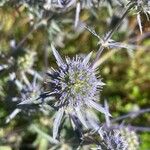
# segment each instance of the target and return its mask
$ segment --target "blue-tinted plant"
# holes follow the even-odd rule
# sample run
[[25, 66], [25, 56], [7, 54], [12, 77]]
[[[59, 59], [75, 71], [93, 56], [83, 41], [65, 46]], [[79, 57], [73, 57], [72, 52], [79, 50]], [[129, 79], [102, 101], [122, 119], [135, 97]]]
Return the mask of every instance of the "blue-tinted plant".
[[110, 130], [106, 131], [107, 130], [103, 131], [102, 138], [103, 136], [102, 142], [101, 140], [99, 146], [98, 144], [98, 149], [101, 150], [129, 150], [128, 148], [128, 144], [124, 136], [120, 134], [122, 133], [118, 130]]
[[12, 101], [16, 101], [17, 105], [16, 104], [16, 108], [6, 119], [6, 123], [10, 122], [10, 120], [11, 120], [15, 117], [16, 117], [17, 114], [21, 112], [24, 112], [24, 114], [28, 115], [40, 110], [41, 107], [42, 109], [41, 103], [42, 103], [40, 99], [39, 101], [39, 96], [42, 92], [41, 84], [37, 83], [37, 79], [35, 76], [33, 81], [31, 84], [28, 80], [26, 83], [27, 84], [22, 84], [20, 81], [15, 78], [15, 74], [12, 74], [11, 76], [11, 80], [15, 83], [20, 92], [18, 97], [14, 97], [13, 96]]
[[53, 137], [56, 138], [61, 121], [64, 115], [65, 115], [69, 116], [73, 124], [78, 128], [79, 128], [81, 122], [86, 128], [90, 128], [88, 121], [89, 120], [90, 120], [86, 114], [87, 107], [88, 108], [93, 108], [107, 115], [108, 115], [108, 113], [101, 105], [97, 103], [99, 89], [101, 89], [104, 84], [101, 80], [102, 79], [98, 79], [97, 80], [95, 68], [94, 70], [89, 62], [92, 54], [92, 53], [88, 54], [85, 58], [78, 56], [77, 56], [72, 59], [68, 58], [64, 61], [56, 50], [52, 44], [52, 50], [57, 62], [58, 67], [59, 67], [57, 70], [53, 69], [53, 72], [47, 74], [49, 75], [50, 79], [47, 83], [49, 86], [50, 90], [47, 96], [54, 96], [55, 98], [53, 103], [53, 107], [57, 110], [54, 122], [53, 129]]
[[[124, 121], [130, 121], [141, 113], [149, 112], [150, 109], [145, 109], [116, 118], [112, 119], [110, 117], [108, 104], [105, 101], [105, 107], [98, 103], [100, 92], [104, 84], [99, 76], [97, 78], [97, 70], [101, 60], [101, 53], [108, 49], [125, 49], [129, 50], [133, 47], [137, 49], [137, 45], [132, 45], [130, 38], [137, 33], [130, 30], [125, 33], [120, 33], [119, 27], [122, 25], [124, 19], [130, 22], [133, 18], [128, 18], [128, 14], [133, 11], [136, 15], [141, 34], [142, 32], [142, 20], [144, 13], [149, 21], [150, 7], [149, 0], [129, 0], [125, 1], [121, 0], [12, 0], [1, 0], [0, 7], [4, 5], [4, 9], [11, 6], [12, 19], [7, 19], [9, 11], [4, 17], [0, 9], [0, 31], [3, 38], [0, 39], [0, 70], [0, 91], [0, 98], [2, 101], [0, 111], [5, 109], [4, 105], [6, 100], [14, 110], [6, 119], [7, 123], [19, 113], [21, 113], [25, 116], [43, 111], [45, 116], [41, 116], [35, 121], [31, 121], [29, 116], [30, 123], [39, 122], [35, 131], [38, 135], [32, 146], [43, 150], [51, 147], [54, 149], [76, 149], [75, 147], [86, 149], [94, 148], [97, 145], [96, 149], [109, 150], [131, 150], [139, 148], [138, 138], [132, 130], [123, 130], [126, 126], [122, 125], [122, 130], [117, 122]], [[64, 61], [53, 45], [51, 46], [53, 54], [56, 59], [58, 67], [47, 72], [47, 76], [43, 77], [46, 84], [40, 85], [35, 82], [31, 82], [34, 76], [43, 81], [41, 77], [36, 70], [47, 70], [48, 64], [47, 50], [50, 48], [49, 43], [54, 43], [58, 46], [67, 48], [68, 50], [72, 50], [72, 56], [74, 53], [74, 41], [70, 44], [66, 41], [79, 37], [79, 34], [83, 33], [83, 26], [98, 38], [97, 45], [100, 48], [95, 52], [96, 58], [92, 60], [92, 52], [85, 56], [77, 55], [72, 58], [66, 57]], [[143, 80], [149, 81], [148, 77], [143, 76], [145, 70], [145, 66], [139, 70], [134, 63], [134, 67], [139, 71], [135, 75], [140, 72], [143, 78], [135, 80], [133, 73], [129, 73], [134, 78], [134, 82], [140, 84]], [[115, 98], [120, 100], [109, 108], [112, 110], [119, 107], [120, 111], [123, 107], [120, 98], [124, 97], [124, 87], [123, 94], [119, 94], [120, 97]], [[103, 71], [110, 75], [111, 71], [117, 72], [118, 67], [108, 68]], [[123, 75], [119, 73], [115, 81], [108, 81], [108, 84], [114, 85], [112, 82], [116, 84]], [[142, 131], [149, 130], [149, 128], [143, 127], [129, 126]], [[95, 26], [96, 31], [100, 33], [99, 35], [93, 30], [86, 27], [87, 23], [91, 26]], [[72, 130], [67, 121], [69, 120], [71, 124], [77, 136], [72, 135]], [[116, 13], [120, 15], [117, 18], [116, 22], [112, 23], [114, 18], [113, 17]], [[52, 127], [54, 142], [50, 136], [49, 136]], [[121, 41], [124, 34], [129, 40]], [[103, 118], [102, 112], [105, 116], [106, 122], [100, 122]], [[140, 94], [138, 88], [134, 88], [136, 93]], [[6, 114], [0, 112], [0, 119]], [[16, 124], [10, 129], [18, 128], [18, 124]], [[36, 51], [39, 43], [41, 51]], [[144, 107], [145, 101], [144, 97], [141, 102]], [[37, 38], [38, 40], [33, 45], [32, 41]], [[60, 130], [58, 129], [62, 129], [60, 138], [58, 134]], [[101, 27], [101, 23], [109, 28]], [[99, 115], [96, 115], [95, 110], [99, 111]], [[7, 26], [6, 20], [11, 20]], [[44, 60], [45, 66], [43, 65], [41, 60]], [[15, 25], [17, 25], [13, 32], [12, 30]], [[48, 133], [43, 134], [43, 129]], [[107, 17], [103, 18], [103, 12]], [[114, 51], [110, 54], [106, 53], [110, 57]], [[150, 35], [145, 34], [142, 38]], [[74, 23], [74, 26], [69, 26], [70, 24]], [[120, 84], [122, 89], [124, 84]], [[6, 25], [7, 30], [3, 29]], [[84, 45], [81, 41], [80, 46]], [[96, 26], [95, 20], [99, 26]], [[93, 39], [91, 45], [93, 48]], [[121, 61], [120, 58], [115, 61]], [[54, 112], [56, 116], [52, 117]], [[132, 87], [133, 83], [128, 86]], [[148, 87], [142, 86], [143, 89]], [[136, 58], [138, 64], [139, 59]], [[19, 27], [22, 27], [21, 32]], [[14, 108], [14, 103], [17, 106]], [[127, 117], [131, 120], [126, 120]], [[52, 119], [55, 122], [52, 124]], [[59, 142], [55, 139], [60, 139]], [[38, 141], [41, 144], [37, 145]], [[112, 13], [116, 10], [115, 14]], [[105, 33], [102, 32], [106, 29]], [[12, 106], [10, 100], [12, 100]], [[115, 109], [116, 115], [118, 115]], [[23, 117], [18, 120], [22, 120]], [[111, 98], [115, 96], [110, 96]], [[0, 136], [1, 139], [1, 131]]]

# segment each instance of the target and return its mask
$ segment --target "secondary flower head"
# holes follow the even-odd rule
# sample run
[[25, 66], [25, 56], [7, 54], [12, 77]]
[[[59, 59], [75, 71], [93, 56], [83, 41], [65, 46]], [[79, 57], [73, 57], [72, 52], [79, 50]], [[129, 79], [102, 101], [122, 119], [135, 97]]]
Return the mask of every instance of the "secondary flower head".
[[128, 144], [124, 136], [122, 136], [120, 131], [118, 130], [106, 130], [105, 132], [104, 130], [102, 137], [103, 135], [103, 139], [98, 146], [98, 150], [128, 150]]
[[76, 125], [75, 117], [77, 119], [87, 128], [90, 126], [86, 124], [88, 119], [89, 121], [85, 112], [87, 107], [92, 108], [94, 108], [99, 111], [105, 114], [109, 113], [100, 105], [95, 102], [98, 94], [98, 89], [99, 89], [104, 85], [100, 79], [97, 79], [95, 71], [91, 66], [89, 62], [92, 53], [88, 54], [85, 58], [78, 56], [72, 59], [68, 58], [64, 61], [56, 50], [52, 44], [52, 50], [57, 62], [58, 68], [59, 66], [58, 70], [53, 70], [53, 72], [48, 74], [51, 78], [51, 80], [47, 82], [50, 86], [51, 91], [49, 95], [55, 97], [55, 100], [53, 105], [58, 111], [55, 118], [54, 123], [53, 135], [55, 139], [56, 138], [59, 126], [64, 113], [70, 116], [72, 120], [72, 122]]

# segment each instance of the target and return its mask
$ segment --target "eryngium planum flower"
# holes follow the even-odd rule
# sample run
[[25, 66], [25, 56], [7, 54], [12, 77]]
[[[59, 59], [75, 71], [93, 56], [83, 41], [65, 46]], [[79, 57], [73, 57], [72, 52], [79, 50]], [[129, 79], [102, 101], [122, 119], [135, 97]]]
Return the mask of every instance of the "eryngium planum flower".
[[104, 140], [100, 141], [100, 143], [97, 148], [99, 150], [129, 150], [128, 148], [128, 144], [124, 136], [120, 134], [122, 133], [118, 130], [105, 130], [107, 131], [103, 131], [102, 137], [103, 135], [103, 139]]
[[[72, 123], [76, 128], [81, 127], [82, 124], [85, 128], [90, 128], [91, 126], [95, 126], [95, 122], [91, 117], [91, 116], [86, 113], [87, 108], [94, 108], [99, 111], [105, 114], [109, 115], [109, 113], [99, 104], [95, 102], [98, 97], [98, 92], [100, 88], [104, 85], [100, 79], [97, 79], [95, 71], [91, 66], [89, 62], [92, 53], [88, 54], [85, 58], [78, 56], [77, 56], [72, 59], [68, 58], [64, 61], [56, 50], [52, 44], [52, 50], [55, 57], [57, 61], [58, 69], [59, 70], [53, 70], [53, 72], [49, 73], [48, 74], [48, 75], [51, 79], [47, 82], [50, 88], [49, 94], [46, 95], [49, 96], [53, 96], [55, 97], [55, 101], [53, 102], [53, 106], [57, 111], [54, 122], [53, 133], [53, 137], [56, 138], [61, 121], [62, 118], [64, 114], [68, 115], [70, 118]], [[89, 122], [93, 122], [93, 125], [89, 124]]]

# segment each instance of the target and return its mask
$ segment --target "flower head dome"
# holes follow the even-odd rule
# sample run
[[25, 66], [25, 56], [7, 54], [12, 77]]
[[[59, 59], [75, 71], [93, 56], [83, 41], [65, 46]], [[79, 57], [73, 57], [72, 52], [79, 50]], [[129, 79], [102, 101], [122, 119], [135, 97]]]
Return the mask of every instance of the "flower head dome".
[[56, 138], [58, 130], [63, 114], [66, 114], [70, 116], [72, 120], [72, 121], [76, 126], [75, 119], [76, 117], [84, 126], [88, 128], [87, 121], [88, 120], [87, 116], [85, 112], [86, 108], [94, 108], [99, 111], [105, 114], [109, 113], [100, 105], [95, 102], [98, 94], [98, 89], [99, 89], [105, 84], [99, 79], [97, 79], [95, 71], [91, 66], [89, 62], [92, 53], [88, 54], [85, 58], [78, 56], [72, 59], [68, 58], [64, 61], [56, 50], [52, 44], [52, 50], [57, 62], [57, 64], [59, 68], [55, 71], [54, 68], [52, 73], [48, 73], [51, 79], [48, 82], [49, 85], [51, 90], [49, 95], [55, 97], [55, 101], [54, 101], [53, 105], [58, 111], [55, 117], [54, 124], [53, 134], [54, 138]]

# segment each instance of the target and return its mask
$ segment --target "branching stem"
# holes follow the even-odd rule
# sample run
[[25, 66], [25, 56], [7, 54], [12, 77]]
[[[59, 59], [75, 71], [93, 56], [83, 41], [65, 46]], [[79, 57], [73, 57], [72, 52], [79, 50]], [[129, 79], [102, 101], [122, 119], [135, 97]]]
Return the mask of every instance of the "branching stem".
[[[104, 43], [107, 43], [114, 33], [119, 27], [124, 19], [127, 15], [129, 11], [134, 5], [134, 4], [130, 5], [129, 6], [125, 11], [119, 21], [115, 26], [106, 36], [103, 40], [104, 40]], [[93, 68], [95, 68], [95, 63], [99, 60], [100, 56], [105, 48], [102, 44], [101, 44], [98, 51], [96, 55], [96, 57], [93, 63], [92, 64]]]

